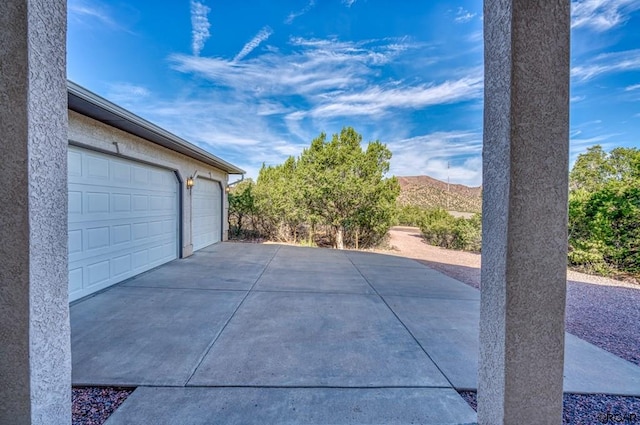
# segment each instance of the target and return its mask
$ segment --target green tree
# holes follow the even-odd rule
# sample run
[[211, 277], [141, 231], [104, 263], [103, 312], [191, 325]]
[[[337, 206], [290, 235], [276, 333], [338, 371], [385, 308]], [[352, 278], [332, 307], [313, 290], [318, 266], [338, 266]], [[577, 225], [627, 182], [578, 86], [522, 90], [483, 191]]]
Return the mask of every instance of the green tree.
[[385, 235], [393, 222], [396, 210], [395, 201], [399, 193], [399, 186], [395, 178], [388, 179], [383, 176], [388, 172], [391, 153], [386, 146], [378, 141], [369, 143], [365, 151], [361, 147], [362, 136], [350, 127], [345, 127], [329, 141], [324, 133], [312, 141], [311, 146], [303, 151], [299, 159], [299, 174], [304, 202], [309, 212], [331, 228], [334, 247], [343, 249], [346, 241], [354, 241], [354, 245], [359, 245], [360, 238], [365, 237], [368, 243], [373, 243]]
[[588, 190], [593, 190], [598, 188], [608, 180], [613, 170], [607, 160], [607, 154], [600, 145], [596, 145], [587, 149], [586, 153], [579, 155], [570, 173], [570, 186], [571, 190], [581, 189]]
[[230, 231], [234, 232], [236, 236], [240, 236], [243, 232], [245, 223], [247, 219], [251, 220], [253, 228], [253, 222], [256, 211], [255, 199], [253, 193], [255, 185], [252, 179], [246, 179], [231, 188], [228, 197], [229, 207], [228, 218]]
[[397, 216], [397, 224], [405, 226], [419, 227], [427, 210], [428, 209], [415, 205], [402, 205], [404, 206], [399, 206]]
[[629, 182], [640, 178], [640, 151], [636, 148], [624, 148], [620, 147], [613, 149], [609, 154], [598, 144], [587, 149], [586, 153], [579, 155], [570, 173], [570, 190], [583, 189], [589, 191], [598, 190], [612, 181], [620, 181]]
[[585, 153], [579, 156], [571, 172], [571, 190], [569, 200], [569, 264], [601, 273], [616, 271], [640, 275], [640, 151], [636, 148], [615, 148], [608, 154], [599, 146], [594, 146]]
[[263, 165], [260, 171], [255, 190], [256, 206], [261, 216], [261, 230], [273, 239], [296, 242], [298, 238], [298, 230], [300, 226], [308, 217], [307, 211], [303, 202], [298, 170], [298, 161], [293, 157], [289, 157], [283, 164], [275, 166], [267, 166]]

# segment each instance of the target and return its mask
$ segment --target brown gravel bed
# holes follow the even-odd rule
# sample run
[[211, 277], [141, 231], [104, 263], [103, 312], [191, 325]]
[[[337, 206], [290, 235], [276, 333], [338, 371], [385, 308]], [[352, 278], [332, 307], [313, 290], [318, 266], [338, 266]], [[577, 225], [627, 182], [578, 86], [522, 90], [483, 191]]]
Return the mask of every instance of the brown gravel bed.
[[[605, 424], [635, 424], [640, 423], [640, 397], [630, 397], [614, 396], [602, 394], [592, 395], [583, 395], [566, 393], [563, 397], [563, 425], [582, 425]], [[458, 392], [472, 408], [477, 411], [477, 392], [469, 391]]]
[[72, 425], [102, 425], [108, 418], [126, 399], [134, 390], [130, 388], [118, 388], [106, 387], [102, 388], [90, 387], [77, 387], [72, 389]]

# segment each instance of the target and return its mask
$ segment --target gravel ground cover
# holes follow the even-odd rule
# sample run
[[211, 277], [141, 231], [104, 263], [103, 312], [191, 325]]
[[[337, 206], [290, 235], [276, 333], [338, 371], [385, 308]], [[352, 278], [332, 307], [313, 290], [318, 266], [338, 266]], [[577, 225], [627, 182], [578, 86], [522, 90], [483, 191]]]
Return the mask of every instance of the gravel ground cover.
[[72, 425], [102, 425], [108, 418], [126, 399], [133, 391], [133, 389], [123, 388], [113, 388], [107, 387], [103, 388], [87, 387], [81, 388], [72, 388]]
[[[563, 399], [563, 425], [582, 425], [605, 424], [636, 424], [640, 423], [640, 397], [629, 397], [613, 396], [601, 394], [597, 395], [582, 395], [565, 393]], [[459, 393], [475, 411], [477, 409], [477, 392], [465, 391]]]
[[587, 341], [635, 364], [640, 366], [640, 289], [625, 287], [607, 286], [573, 281], [569, 281], [567, 289], [566, 326], [567, 331]]

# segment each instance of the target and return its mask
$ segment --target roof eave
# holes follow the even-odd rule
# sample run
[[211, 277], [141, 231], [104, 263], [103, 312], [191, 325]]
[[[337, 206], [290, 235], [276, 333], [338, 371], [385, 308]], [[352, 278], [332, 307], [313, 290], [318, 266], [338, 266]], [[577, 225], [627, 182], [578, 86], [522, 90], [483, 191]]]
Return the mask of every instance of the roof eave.
[[71, 81], [67, 81], [68, 95], [68, 108], [74, 111], [106, 124], [150, 141], [164, 147], [193, 158], [231, 174], [243, 174], [247, 172], [233, 165], [187, 141], [134, 114], [93, 93]]

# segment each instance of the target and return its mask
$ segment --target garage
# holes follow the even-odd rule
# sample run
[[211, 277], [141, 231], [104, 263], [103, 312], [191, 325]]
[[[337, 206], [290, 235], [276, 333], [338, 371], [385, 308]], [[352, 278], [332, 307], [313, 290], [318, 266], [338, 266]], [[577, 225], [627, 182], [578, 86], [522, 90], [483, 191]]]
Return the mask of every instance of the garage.
[[222, 234], [222, 192], [220, 182], [200, 177], [196, 179], [192, 192], [192, 213], [193, 221], [192, 225], [193, 233], [193, 247], [194, 251], [204, 248], [221, 240]]
[[178, 181], [173, 171], [120, 157], [74, 146], [68, 146], [68, 186], [69, 286], [70, 302], [177, 258], [179, 243], [179, 196]]

